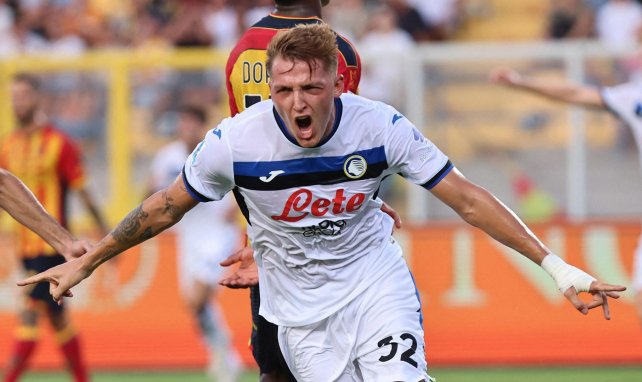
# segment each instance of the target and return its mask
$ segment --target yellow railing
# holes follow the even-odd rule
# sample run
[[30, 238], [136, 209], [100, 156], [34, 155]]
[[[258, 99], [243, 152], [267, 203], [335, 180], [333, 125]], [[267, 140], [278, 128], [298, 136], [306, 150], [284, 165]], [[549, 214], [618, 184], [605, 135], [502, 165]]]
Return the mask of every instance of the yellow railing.
[[138, 202], [136, 196], [131, 193], [129, 184], [131, 177], [132, 144], [128, 133], [131, 129], [131, 74], [134, 70], [162, 68], [166, 69], [185, 70], [217, 69], [223, 72], [228, 52], [208, 49], [198, 50], [185, 50], [158, 49], [136, 51], [126, 50], [98, 51], [79, 56], [56, 57], [51, 55], [38, 55], [22, 56], [10, 59], [0, 60], [0, 134], [4, 135], [14, 127], [10, 99], [9, 79], [17, 72], [48, 73], [76, 71], [106, 73], [108, 97], [106, 129], [106, 141], [109, 188], [109, 200], [105, 211], [110, 221], [114, 222], [123, 216]]

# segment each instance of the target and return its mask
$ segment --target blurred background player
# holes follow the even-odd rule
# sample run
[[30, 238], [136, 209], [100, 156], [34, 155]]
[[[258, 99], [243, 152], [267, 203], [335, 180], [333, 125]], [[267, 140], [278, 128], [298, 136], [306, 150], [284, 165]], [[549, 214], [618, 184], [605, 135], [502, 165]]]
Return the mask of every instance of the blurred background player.
[[[642, 83], [634, 81], [625, 83], [615, 86], [601, 88], [564, 81], [529, 77], [525, 76], [510, 68], [498, 68], [491, 72], [490, 80], [498, 84], [540, 95], [554, 100], [585, 107], [599, 108], [610, 112], [624, 122], [631, 130], [637, 144], [640, 155], [640, 160], [642, 164]], [[633, 279], [632, 283], [635, 294], [635, 302], [638, 316], [642, 324], [642, 234], [638, 241], [638, 246], [634, 256]]]
[[[236, 224], [236, 205], [230, 195], [219, 202], [202, 204], [190, 211], [177, 226], [178, 262], [178, 272], [181, 295], [197, 325], [209, 352], [209, 365], [208, 370], [213, 380], [221, 382], [236, 381], [241, 369], [241, 363], [239, 355], [231, 344], [229, 331], [216, 301], [211, 301], [215, 296], [217, 282], [222, 274], [222, 267], [218, 264], [236, 250], [240, 243], [240, 232]], [[205, 109], [195, 106], [187, 105], [180, 108], [177, 117], [177, 139], [160, 150], [153, 160], [151, 169], [150, 194], [170, 185], [181, 172], [187, 157], [202, 139], [207, 131], [207, 115]]]
[[[7, 169], [20, 178], [42, 204], [62, 225], [66, 227], [67, 200], [68, 190], [75, 190], [102, 233], [109, 232], [94, 202], [85, 188], [85, 175], [79, 150], [71, 139], [52, 125], [39, 109], [40, 94], [38, 78], [27, 74], [18, 74], [13, 79], [11, 86], [12, 104], [18, 128], [5, 137], [0, 145], [0, 167]], [[76, 382], [81, 382], [89, 379], [82, 355], [78, 336], [64, 307], [57, 304], [51, 298], [47, 284], [43, 283], [25, 290], [26, 298], [20, 309], [13, 355], [4, 376], [4, 382], [15, 382], [25, 370], [38, 342], [38, 322], [41, 314], [45, 314], [55, 332], [56, 339]], [[20, 226], [17, 230], [17, 247], [26, 273], [37, 273], [64, 262], [64, 257], [27, 228]]]
[[[230, 112], [232, 116], [259, 102], [270, 98], [270, 92], [265, 64], [267, 46], [274, 35], [280, 31], [292, 28], [299, 24], [310, 24], [321, 23], [322, 7], [328, 4], [330, 0], [274, 0], [275, 10], [250, 27], [242, 36], [231, 52], [226, 65], [226, 83], [229, 100]], [[260, 381], [295, 381], [287, 366], [279, 348], [277, 336], [277, 326], [269, 322], [259, 315], [260, 295], [258, 284], [250, 287], [252, 319], [251, 347], [253, 356], [259, 367]], [[343, 77], [344, 91], [357, 92], [361, 73], [361, 64], [359, 56], [353, 45], [343, 37], [337, 34], [337, 42], [340, 50], [338, 72]], [[246, 261], [234, 276], [239, 276], [239, 272], [252, 269], [243, 276], [256, 277], [256, 266], [248, 255]], [[229, 279], [221, 281], [225, 285], [230, 285]], [[223, 265], [230, 265], [234, 261], [227, 261]]]
[[89, 248], [89, 243], [83, 240], [77, 240], [50, 215], [46, 212], [42, 206], [35, 198], [32, 192], [16, 177], [8, 171], [0, 168], [0, 208], [4, 209], [10, 215], [16, 220], [37, 234], [57, 251], [68, 260], [83, 255]]

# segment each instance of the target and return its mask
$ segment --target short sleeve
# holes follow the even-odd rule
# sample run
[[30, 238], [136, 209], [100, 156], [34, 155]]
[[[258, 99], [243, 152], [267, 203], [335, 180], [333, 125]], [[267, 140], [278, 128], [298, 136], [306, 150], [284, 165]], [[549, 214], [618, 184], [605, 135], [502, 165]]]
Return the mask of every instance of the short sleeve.
[[603, 88], [601, 93], [603, 101], [609, 110], [629, 123], [631, 119], [637, 119], [642, 113], [642, 104], [640, 101], [642, 98], [640, 95], [642, 91], [642, 84], [633, 82], [629, 82], [616, 86]]
[[626, 123], [633, 133], [639, 147], [642, 147], [642, 83], [638, 82], [631, 82], [612, 87], [607, 87], [602, 90], [602, 98], [608, 109]]
[[233, 174], [233, 161], [229, 138], [229, 132], [225, 125], [225, 121], [216, 128], [208, 132], [205, 138], [194, 150], [188, 157], [185, 163], [182, 176], [186, 187], [191, 196], [196, 200], [200, 202], [204, 202], [223, 199], [221, 198], [234, 187]]
[[453, 166], [448, 157], [432, 142], [428, 139], [406, 118], [391, 106], [385, 116], [389, 122], [386, 147], [386, 154], [390, 168], [412, 182], [428, 189], [432, 188], [452, 170]]

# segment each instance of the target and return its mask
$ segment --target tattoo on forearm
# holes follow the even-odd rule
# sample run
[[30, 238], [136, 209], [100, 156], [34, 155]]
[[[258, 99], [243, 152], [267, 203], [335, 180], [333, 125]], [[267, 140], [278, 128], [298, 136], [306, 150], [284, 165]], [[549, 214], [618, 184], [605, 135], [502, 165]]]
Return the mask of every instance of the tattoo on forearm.
[[144, 231], [139, 237], [141, 241], [144, 241], [154, 236], [153, 232], [151, 227], [147, 227]]
[[[141, 227], [141, 223], [148, 217], [148, 213], [142, 210], [142, 203], [134, 210], [127, 215], [120, 224], [116, 227], [112, 233], [113, 238], [118, 242], [126, 241], [132, 238]], [[148, 230], [151, 238], [151, 226], [145, 230], [141, 237], [145, 237]]]
[[169, 214], [172, 218], [173, 219], [180, 217], [181, 213], [178, 208], [174, 203], [174, 199], [170, 197], [166, 191], [162, 191], [162, 196], [164, 203], [163, 213], [169, 213]]
[[105, 252], [105, 261], [110, 259], [114, 257], [118, 254], [121, 253], [113, 246], [107, 246], [107, 248]]

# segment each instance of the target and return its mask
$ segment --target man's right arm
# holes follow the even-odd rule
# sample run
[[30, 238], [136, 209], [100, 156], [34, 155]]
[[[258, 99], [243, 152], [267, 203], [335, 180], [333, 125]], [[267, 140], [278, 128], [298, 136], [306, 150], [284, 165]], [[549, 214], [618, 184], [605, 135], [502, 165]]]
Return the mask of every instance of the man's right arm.
[[188, 192], [180, 174], [175, 181], [168, 187], [152, 195], [130, 213], [118, 224], [116, 228], [93, 247], [91, 251], [80, 258], [55, 267], [19, 282], [20, 286], [46, 281], [51, 282], [50, 291], [53, 298], [60, 303], [62, 296], [70, 296], [69, 290], [86, 278], [101, 264], [128, 249], [154, 236], [173, 225], [181, 219], [183, 215], [198, 203]]
[[502, 85], [547, 97], [553, 100], [586, 107], [606, 108], [598, 88], [591, 86], [581, 85], [558, 79], [554, 80], [524, 76], [514, 70], [507, 68], [499, 68], [492, 71], [489, 76], [490, 81]]

